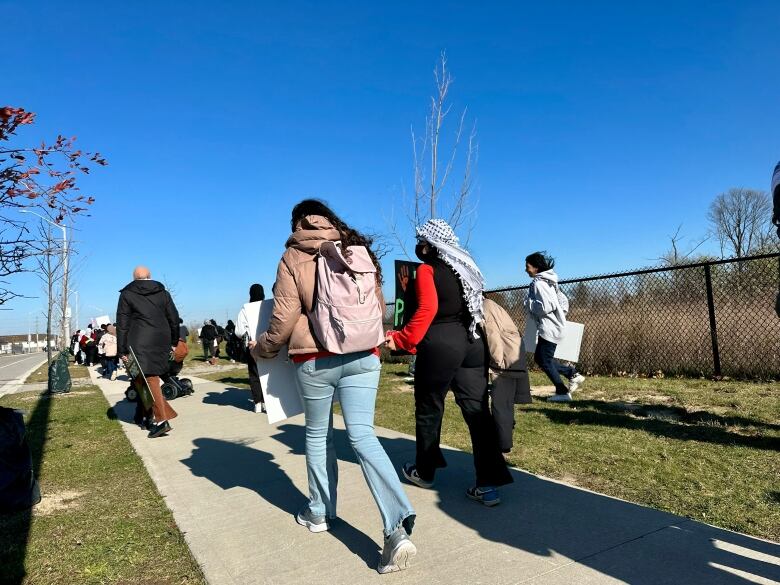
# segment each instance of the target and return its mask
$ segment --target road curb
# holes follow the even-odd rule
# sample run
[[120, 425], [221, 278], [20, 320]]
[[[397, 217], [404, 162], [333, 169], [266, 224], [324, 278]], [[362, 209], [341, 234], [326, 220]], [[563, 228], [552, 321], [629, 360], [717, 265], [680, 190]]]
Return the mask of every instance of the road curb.
[[46, 362], [46, 356], [44, 355], [42, 360], [29, 370], [24, 373], [14, 381], [6, 383], [0, 390], [0, 397], [17, 392], [21, 386], [23, 386], [28, 377], [38, 369], [42, 364]]

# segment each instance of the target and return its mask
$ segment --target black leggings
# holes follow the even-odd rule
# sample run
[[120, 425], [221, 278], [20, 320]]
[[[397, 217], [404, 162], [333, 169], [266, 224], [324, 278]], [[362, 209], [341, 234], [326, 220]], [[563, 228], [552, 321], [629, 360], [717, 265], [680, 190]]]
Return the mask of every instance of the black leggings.
[[424, 339], [418, 346], [415, 374], [416, 461], [418, 474], [423, 480], [432, 481], [437, 468], [447, 467], [440, 445], [441, 429], [446, 394], [451, 388], [470, 432], [478, 487], [499, 486], [513, 482], [500, 451], [495, 425], [489, 408], [485, 360], [486, 350], [483, 339], [471, 340], [468, 330], [461, 323], [439, 323], [431, 326]]
[[257, 363], [253, 357], [249, 355], [248, 360], [248, 373], [250, 389], [254, 403], [257, 404], [259, 403], [264, 404], [264, 399], [261, 382], [259, 376]]

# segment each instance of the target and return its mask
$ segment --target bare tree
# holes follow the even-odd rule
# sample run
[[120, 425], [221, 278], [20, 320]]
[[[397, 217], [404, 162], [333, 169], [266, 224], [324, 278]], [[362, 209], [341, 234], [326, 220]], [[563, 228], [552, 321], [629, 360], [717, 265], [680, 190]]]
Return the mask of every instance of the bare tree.
[[697, 243], [689, 245], [686, 252], [683, 245], [684, 236], [681, 236], [682, 224], [680, 224], [674, 234], [668, 236], [670, 241], [670, 248], [663, 255], [656, 259], [660, 263], [667, 266], [673, 266], [681, 264], [690, 260], [694, 254], [705, 242], [709, 240], [709, 236], [702, 237]]
[[64, 276], [61, 245], [52, 237], [51, 226], [47, 224], [46, 227], [39, 225], [37, 252], [35, 256], [37, 267], [36, 273], [43, 283], [47, 300], [47, 311], [46, 315], [47, 323], [46, 336], [48, 365], [52, 360], [51, 342], [52, 338], [52, 324], [56, 318], [55, 311], [62, 296], [54, 294], [58, 284], [62, 282]]
[[[430, 107], [422, 136], [418, 136], [413, 127], [411, 131], [413, 162], [413, 194], [411, 203], [403, 192], [402, 212], [406, 220], [405, 225], [412, 228], [432, 218], [443, 218], [455, 228], [465, 227], [467, 242], [473, 227], [476, 205], [472, 200], [473, 178], [478, 156], [476, 124], [472, 124], [470, 130], [466, 130], [467, 108], [459, 115], [450, 143], [446, 141], [445, 126], [452, 107], [448, 100], [453, 78], [448, 68], [446, 55], [443, 51], [434, 70], [435, 90], [430, 99]], [[389, 222], [391, 231], [396, 241], [407, 256], [405, 235], [407, 230], [400, 227], [394, 210]], [[454, 176], [460, 176], [459, 183], [453, 184]]]
[[718, 240], [722, 257], [732, 256], [742, 258], [758, 251], [772, 238], [771, 210], [771, 202], [768, 194], [763, 191], [741, 188], [732, 188], [716, 197], [710, 206], [708, 216], [711, 232]]

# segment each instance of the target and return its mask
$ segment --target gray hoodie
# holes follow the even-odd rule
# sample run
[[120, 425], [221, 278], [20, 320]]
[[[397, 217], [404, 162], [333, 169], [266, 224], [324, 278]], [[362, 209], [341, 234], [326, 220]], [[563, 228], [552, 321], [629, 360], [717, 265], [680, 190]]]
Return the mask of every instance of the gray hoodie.
[[566, 315], [559, 302], [557, 293], [558, 275], [551, 269], [540, 273], [533, 279], [529, 288], [529, 292], [524, 304], [525, 309], [529, 316], [535, 320], [539, 336], [548, 341], [558, 344], [563, 340], [566, 326]]

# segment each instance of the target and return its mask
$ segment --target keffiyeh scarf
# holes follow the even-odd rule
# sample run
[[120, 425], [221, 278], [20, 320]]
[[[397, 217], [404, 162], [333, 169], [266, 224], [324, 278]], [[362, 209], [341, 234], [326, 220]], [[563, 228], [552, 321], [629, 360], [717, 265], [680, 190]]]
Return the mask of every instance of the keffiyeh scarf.
[[483, 305], [483, 292], [485, 288], [485, 279], [470, 254], [460, 246], [459, 241], [452, 228], [446, 221], [439, 219], [432, 219], [416, 228], [417, 238], [423, 240], [433, 246], [442, 260], [454, 270], [462, 285], [464, 299], [471, 317], [471, 322], [469, 330], [473, 338], [479, 338], [476, 327], [484, 320]]

